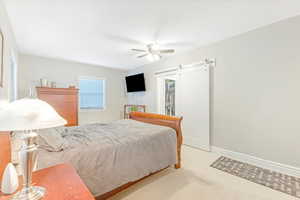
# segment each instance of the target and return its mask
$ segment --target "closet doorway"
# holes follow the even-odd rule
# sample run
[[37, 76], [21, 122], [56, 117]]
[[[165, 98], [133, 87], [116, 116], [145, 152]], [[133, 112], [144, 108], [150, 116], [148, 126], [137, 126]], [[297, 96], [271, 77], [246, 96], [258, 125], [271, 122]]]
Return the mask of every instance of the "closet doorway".
[[177, 80], [176, 74], [166, 74], [164, 75], [158, 76], [157, 80], [158, 86], [158, 110], [160, 114], [168, 115], [171, 116], [175, 116], [176, 114], [176, 89], [177, 83], [176, 78]]

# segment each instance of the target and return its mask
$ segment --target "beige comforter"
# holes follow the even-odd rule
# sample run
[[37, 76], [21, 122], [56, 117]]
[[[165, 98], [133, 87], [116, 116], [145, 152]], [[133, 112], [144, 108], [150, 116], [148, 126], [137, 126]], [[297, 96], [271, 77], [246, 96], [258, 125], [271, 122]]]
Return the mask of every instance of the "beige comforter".
[[132, 120], [122, 120], [107, 124], [96, 124], [86, 125], [78, 127], [66, 128], [62, 135], [67, 144], [61, 152], [49, 152], [43, 149], [40, 149], [38, 161], [38, 168], [43, 168], [60, 163], [69, 163], [73, 165], [84, 182], [95, 196], [108, 192], [126, 183], [137, 180], [149, 174], [172, 165], [176, 164], [176, 135], [175, 130], [167, 127], [153, 125]]

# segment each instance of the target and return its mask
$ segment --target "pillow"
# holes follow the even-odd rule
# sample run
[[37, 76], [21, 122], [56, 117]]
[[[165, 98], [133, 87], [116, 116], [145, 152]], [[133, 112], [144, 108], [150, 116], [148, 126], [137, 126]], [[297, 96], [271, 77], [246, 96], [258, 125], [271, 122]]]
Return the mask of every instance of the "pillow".
[[64, 128], [60, 127], [58, 128], [43, 129], [38, 131], [38, 140], [37, 142], [40, 147], [48, 151], [54, 152], [58, 152], [63, 150], [64, 149], [65, 141], [61, 134], [63, 132]]

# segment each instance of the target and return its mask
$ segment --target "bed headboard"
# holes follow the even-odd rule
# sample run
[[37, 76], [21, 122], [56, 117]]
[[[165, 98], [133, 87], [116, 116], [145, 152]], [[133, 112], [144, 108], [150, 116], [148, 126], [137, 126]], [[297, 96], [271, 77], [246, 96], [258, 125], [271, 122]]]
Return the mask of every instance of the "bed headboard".
[[176, 165], [175, 164], [175, 168], [180, 168], [181, 166], [181, 148], [183, 139], [181, 127], [181, 122], [183, 119], [183, 117], [176, 117], [164, 115], [156, 114], [152, 113], [138, 112], [132, 112], [129, 114], [129, 118], [135, 120], [147, 123], [149, 123], [164, 126], [166, 126], [172, 128], [176, 131], [177, 137], [177, 159], [178, 161]]

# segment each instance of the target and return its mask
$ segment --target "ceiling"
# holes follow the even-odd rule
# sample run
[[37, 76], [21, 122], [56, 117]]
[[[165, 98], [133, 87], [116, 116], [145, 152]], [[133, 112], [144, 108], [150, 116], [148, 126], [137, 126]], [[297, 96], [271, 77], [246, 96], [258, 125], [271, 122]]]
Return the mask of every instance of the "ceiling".
[[19, 48], [22, 53], [67, 60], [128, 70], [149, 63], [147, 59], [136, 59], [136, 53], [129, 50], [133, 48], [143, 48], [146, 44], [156, 42], [163, 48], [173, 48], [177, 50], [174, 55], [245, 32], [300, 14], [300, 0], [294, 0], [131, 0], [127, 1], [103, 0], [4, 0], [16, 37]]

